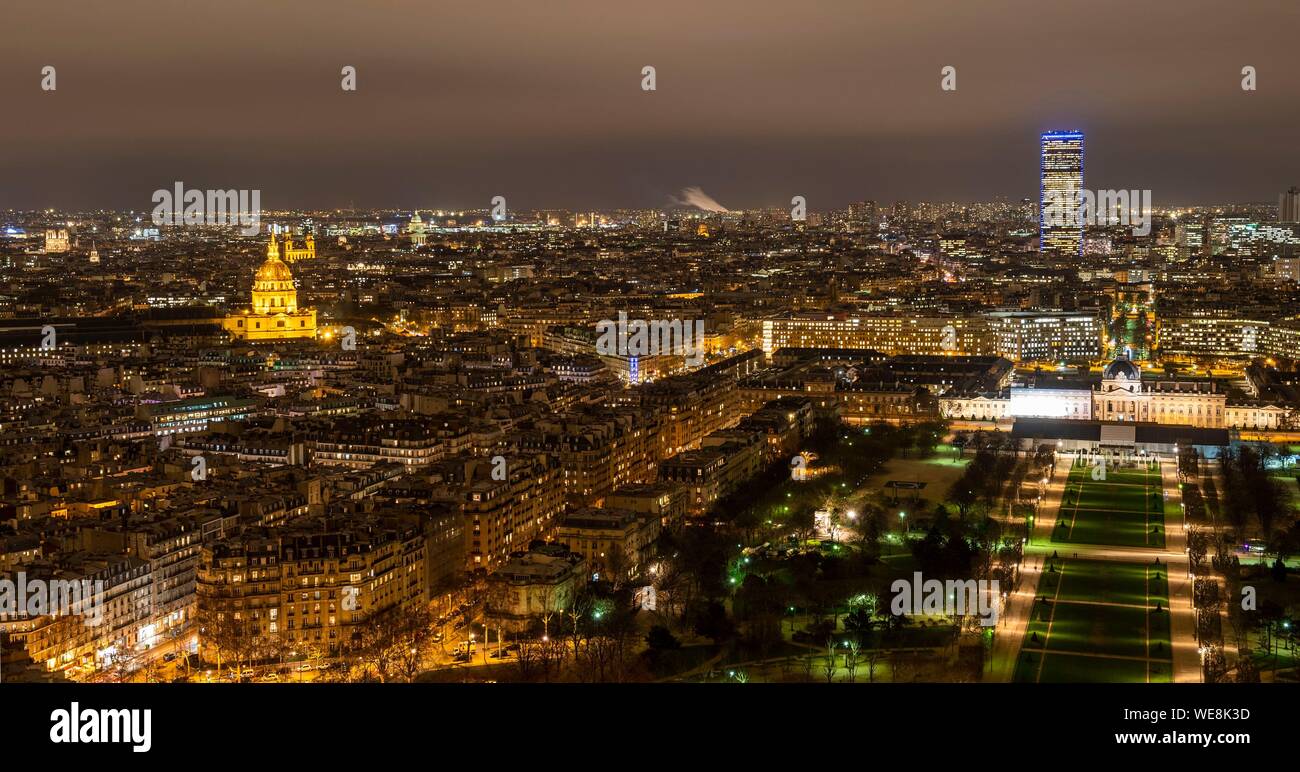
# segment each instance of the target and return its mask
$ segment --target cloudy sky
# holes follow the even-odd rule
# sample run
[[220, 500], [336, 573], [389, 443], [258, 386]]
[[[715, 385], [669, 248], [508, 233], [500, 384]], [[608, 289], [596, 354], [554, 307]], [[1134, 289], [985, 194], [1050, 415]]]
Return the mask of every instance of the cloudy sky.
[[[662, 206], [684, 187], [698, 186], [729, 208], [787, 205], [791, 195], [804, 195], [813, 211], [859, 200], [982, 200], [1036, 195], [1038, 134], [1050, 128], [1078, 128], [1087, 132], [1086, 185], [1092, 188], [1150, 188], [1156, 205], [1270, 200], [1300, 178], [1296, 128], [1300, 123], [1300, 3], [1288, 0], [1142, 2], [1037, 0], [660, 0], [420, 2], [389, 0], [224, 0], [214, 3], [143, 0], [7, 0], [0, 65], [0, 209], [47, 207], [151, 208], [150, 194], [179, 180], [193, 188], [260, 188], [264, 207], [486, 207], [494, 195], [505, 195], [512, 209]], [[41, 67], [56, 66], [57, 91], [41, 91]], [[940, 90], [940, 69], [957, 68], [957, 91]], [[358, 69], [356, 92], [339, 88], [344, 65]], [[644, 65], [657, 67], [657, 91], [640, 89]], [[1241, 69], [1257, 68], [1258, 91], [1243, 92]]]

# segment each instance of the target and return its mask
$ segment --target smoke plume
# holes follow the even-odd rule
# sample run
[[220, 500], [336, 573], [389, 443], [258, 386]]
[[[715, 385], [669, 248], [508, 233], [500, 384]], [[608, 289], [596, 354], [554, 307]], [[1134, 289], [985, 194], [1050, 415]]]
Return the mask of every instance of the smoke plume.
[[709, 212], [729, 212], [727, 208], [723, 206], [697, 186], [690, 186], [681, 190], [678, 196], [671, 197], [674, 204], [684, 206], [691, 206]]

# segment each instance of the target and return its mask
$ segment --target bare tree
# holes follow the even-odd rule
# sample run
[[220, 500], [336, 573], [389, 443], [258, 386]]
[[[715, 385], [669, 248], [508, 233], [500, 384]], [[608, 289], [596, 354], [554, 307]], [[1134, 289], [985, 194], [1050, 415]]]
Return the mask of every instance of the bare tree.
[[377, 678], [382, 682], [399, 679], [411, 682], [419, 671], [432, 646], [434, 617], [427, 604], [397, 607], [384, 613], [371, 616], [361, 627], [361, 641], [357, 651], [363, 663], [374, 670]]
[[874, 683], [875, 672], [883, 653], [878, 649], [869, 649], [866, 653], [866, 659], [868, 668], [869, 682]]
[[845, 666], [848, 671], [848, 683], [856, 683], [856, 674], [859, 664], [859, 656], [861, 652], [861, 646], [859, 642], [856, 638], [851, 638], [846, 641], [847, 651], [845, 658]]
[[256, 624], [238, 612], [231, 613], [205, 610], [200, 609], [197, 617], [200, 640], [208, 644], [217, 654], [216, 667], [219, 675], [224, 661], [235, 664], [231, 674], [241, 674], [245, 664], [251, 660], [257, 647]]

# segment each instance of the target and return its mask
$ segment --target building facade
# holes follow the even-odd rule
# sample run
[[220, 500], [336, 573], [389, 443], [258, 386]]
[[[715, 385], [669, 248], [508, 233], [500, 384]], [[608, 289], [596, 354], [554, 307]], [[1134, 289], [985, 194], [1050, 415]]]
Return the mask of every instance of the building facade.
[[[1045, 255], [1063, 259], [1076, 259], [1082, 256], [1083, 224], [1077, 207], [1071, 205], [1061, 206], [1063, 202], [1070, 204], [1078, 202], [1083, 189], [1084, 134], [1076, 131], [1049, 131], [1041, 134], [1040, 177], [1040, 251]], [[1049, 212], [1055, 212], [1055, 217], [1049, 222]]]

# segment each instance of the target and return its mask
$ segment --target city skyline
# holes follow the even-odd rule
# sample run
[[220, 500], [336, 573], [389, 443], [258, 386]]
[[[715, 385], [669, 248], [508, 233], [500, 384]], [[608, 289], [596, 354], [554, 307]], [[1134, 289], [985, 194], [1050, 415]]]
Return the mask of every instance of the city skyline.
[[[1029, 0], [608, 2], [238, 1], [209, 4], [13, 0], [0, 53], [0, 604], [0, 692], [13, 707], [8, 735], [50, 757], [121, 752], [185, 763], [202, 736], [243, 757], [371, 764], [512, 742], [507, 764], [550, 757], [555, 740], [609, 766], [702, 729], [725, 757], [780, 740], [847, 752], [866, 742], [919, 751], [963, 728], [1049, 763], [1066, 748], [1292, 746], [1287, 684], [1300, 683], [1300, 168], [1292, 128], [1300, 121], [1299, 4], [1270, 0], [1065, 4]], [[1040, 708], [1023, 721], [997, 722], [970, 689], [992, 683]], [[863, 718], [883, 731], [826, 734], [837, 716]], [[745, 742], [768, 715], [780, 716], [768, 743]], [[791, 712], [793, 688], [823, 701]], [[441, 696], [457, 700], [447, 717], [428, 710]]]

